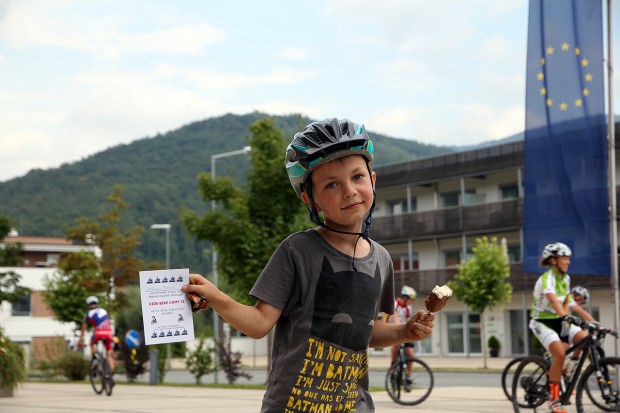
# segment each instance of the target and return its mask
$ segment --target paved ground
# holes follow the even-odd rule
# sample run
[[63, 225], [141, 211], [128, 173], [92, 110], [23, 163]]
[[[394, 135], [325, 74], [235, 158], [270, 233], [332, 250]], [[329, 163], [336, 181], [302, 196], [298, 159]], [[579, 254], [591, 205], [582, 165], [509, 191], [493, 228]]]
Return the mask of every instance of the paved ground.
[[[140, 386], [120, 385], [115, 387], [112, 396], [96, 396], [88, 383], [73, 384], [65, 383], [29, 383], [24, 384], [12, 398], [0, 398], [0, 413], [40, 413], [103, 412], [126, 413], [200, 412], [219, 413], [254, 413], [258, 412], [264, 390], [227, 389], [159, 386]], [[417, 413], [460, 412], [496, 413], [500, 411], [511, 412], [511, 406], [498, 388], [487, 388], [453, 387], [435, 389], [428, 399], [420, 405], [413, 407], [401, 406], [394, 403], [385, 392], [375, 392], [373, 395], [378, 413], [402, 412], [408, 410], [415, 409]]]
[[[258, 413], [264, 390], [212, 388], [185, 386], [159, 386], [118, 384], [111, 397], [95, 395], [88, 382], [80, 383], [43, 383], [29, 382], [21, 385], [12, 398], [0, 398], [0, 413], [71, 413], [76, 412], [149, 413], [187, 412], [232, 413]], [[394, 403], [384, 391], [372, 393], [378, 413], [404, 412], [413, 409], [418, 413], [444, 412], [485, 413], [512, 412], [512, 406], [506, 399], [499, 385], [492, 387], [464, 386], [448, 387], [436, 387], [427, 400], [420, 405], [413, 407], [401, 406]], [[434, 368], [475, 369], [483, 366], [482, 358], [424, 358]], [[496, 369], [503, 367], [509, 359], [487, 359], [487, 366]], [[387, 360], [370, 359], [371, 368], [383, 368], [383, 363], [387, 364]], [[569, 406], [569, 412], [574, 413], [574, 406]]]

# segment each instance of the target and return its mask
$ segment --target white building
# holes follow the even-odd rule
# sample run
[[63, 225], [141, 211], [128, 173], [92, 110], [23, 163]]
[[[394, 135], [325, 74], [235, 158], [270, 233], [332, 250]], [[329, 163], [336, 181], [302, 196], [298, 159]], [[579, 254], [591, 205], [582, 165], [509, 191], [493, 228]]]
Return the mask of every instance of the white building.
[[[512, 301], [485, 313], [486, 338], [494, 334], [501, 342], [500, 356], [510, 356], [530, 353], [531, 334], [527, 326], [533, 287], [539, 274], [527, 274], [522, 271], [521, 252], [523, 213], [523, 141], [519, 141], [470, 151], [377, 167], [376, 210], [369, 235], [385, 247], [393, 257], [397, 293], [404, 284], [416, 288], [419, 296], [414, 305], [415, 310], [424, 309], [424, 298], [435, 285], [442, 285], [453, 279], [458, 270], [457, 265], [469, 256], [477, 238], [484, 235], [506, 240], [511, 270], [509, 281], [513, 287]], [[480, 314], [468, 310], [464, 303], [453, 298], [444, 309], [437, 314], [436, 326], [431, 338], [423, 342], [419, 352], [435, 355], [463, 356], [482, 355]], [[605, 326], [614, 328], [614, 313], [612, 305], [612, 281], [610, 277], [571, 275], [571, 285], [583, 285], [591, 291], [591, 312]], [[613, 356], [615, 341], [610, 339], [605, 344], [607, 353]]]
[[45, 290], [44, 279], [54, 274], [57, 270], [56, 266], [60, 257], [64, 254], [82, 251], [88, 251], [100, 255], [100, 249], [95, 246], [75, 245], [63, 238], [20, 236], [13, 232], [0, 245], [22, 243], [22, 266], [10, 268], [0, 268], [1, 272], [13, 271], [21, 276], [20, 285], [31, 289], [32, 293], [16, 303], [2, 302], [0, 309], [0, 326], [11, 340], [22, 345], [27, 353], [27, 360], [33, 358], [45, 358], [45, 346], [52, 341], [61, 339], [67, 341], [73, 336], [76, 326], [72, 323], [64, 323], [57, 321], [53, 318], [53, 313], [44, 301], [42, 292]]

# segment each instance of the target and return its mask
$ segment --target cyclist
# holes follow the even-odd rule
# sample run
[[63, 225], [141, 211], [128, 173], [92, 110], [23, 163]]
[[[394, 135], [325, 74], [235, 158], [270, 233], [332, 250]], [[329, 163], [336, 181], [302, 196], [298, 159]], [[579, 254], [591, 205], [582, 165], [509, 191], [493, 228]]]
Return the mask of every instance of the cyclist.
[[[404, 285], [401, 290], [401, 298], [395, 299], [395, 305], [394, 314], [390, 315], [387, 315], [387, 321], [391, 323], [400, 324], [405, 324], [412, 314], [412, 305], [417, 296], [417, 294], [414, 288]], [[405, 353], [407, 358], [414, 358], [414, 341], [404, 343], [405, 347]], [[394, 364], [397, 360], [400, 345], [393, 345], [391, 351], [391, 364]], [[411, 379], [412, 365], [408, 363], [407, 370], [407, 376], [405, 386], [406, 388], [410, 387], [412, 383]]]
[[[566, 409], [560, 403], [560, 383], [565, 356], [566, 348], [563, 342], [573, 344], [584, 338], [588, 333], [573, 325], [566, 326], [563, 321], [569, 312], [563, 305], [566, 300], [572, 301], [569, 297], [570, 285], [570, 278], [567, 272], [572, 254], [571, 249], [563, 243], [557, 242], [546, 245], [542, 251], [541, 266], [546, 266], [550, 268], [542, 274], [535, 283], [531, 314], [532, 318], [529, 327], [545, 348], [552, 356], [552, 364], [549, 371], [549, 408], [552, 413], [566, 413]], [[579, 306], [585, 320], [594, 321], [591, 315]], [[577, 357], [580, 351], [576, 351], [573, 357]]]
[[568, 299], [564, 301], [564, 307], [567, 312], [573, 311], [586, 320], [589, 313], [584, 310], [585, 306], [589, 299], [589, 294], [588, 290], [584, 287], [578, 285], [571, 289], [571, 293], [568, 297]]
[[88, 329], [89, 325], [94, 329], [90, 344], [91, 353], [94, 358], [96, 351], [95, 346], [98, 341], [103, 341], [105, 345], [107, 356], [112, 373], [115, 369], [115, 362], [112, 351], [113, 347], [113, 335], [110, 322], [107, 311], [105, 309], [98, 307], [99, 301], [97, 297], [93, 296], [89, 296], [86, 300], [89, 309], [84, 318], [82, 323], [79, 341], [79, 346], [83, 347], [83, 339], [85, 331]]

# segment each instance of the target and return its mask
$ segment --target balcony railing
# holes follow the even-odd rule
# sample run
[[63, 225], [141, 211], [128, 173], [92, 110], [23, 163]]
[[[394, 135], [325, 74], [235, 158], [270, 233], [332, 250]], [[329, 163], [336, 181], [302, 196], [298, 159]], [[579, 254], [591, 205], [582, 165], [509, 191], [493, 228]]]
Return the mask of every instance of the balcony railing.
[[451, 236], [457, 236], [463, 233], [495, 232], [515, 229], [522, 225], [523, 199], [511, 199], [504, 201], [472, 205], [461, 207], [439, 209], [430, 211], [416, 212], [398, 215], [378, 217], [374, 218], [372, 229], [370, 234], [373, 239], [379, 242], [414, 239], [441, 238]]
[[[449, 281], [453, 280], [458, 272], [457, 268], [449, 268], [425, 270], [401, 271], [395, 273], [395, 283], [397, 292], [402, 285], [408, 285], [414, 287], [422, 297], [427, 296], [436, 285], [444, 285]], [[513, 286], [513, 292], [532, 291], [535, 283], [540, 274], [524, 273], [522, 270], [522, 263], [510, 263], [510, 276], [507, 281]], [[571, 285], [580, 285], [590, 289], [599, 289], [610, 288], [611, 284], [611, 278], [603, 276], [581, 275], [571, 274]], [[541, 268], [541, 274], [545, 269]]]

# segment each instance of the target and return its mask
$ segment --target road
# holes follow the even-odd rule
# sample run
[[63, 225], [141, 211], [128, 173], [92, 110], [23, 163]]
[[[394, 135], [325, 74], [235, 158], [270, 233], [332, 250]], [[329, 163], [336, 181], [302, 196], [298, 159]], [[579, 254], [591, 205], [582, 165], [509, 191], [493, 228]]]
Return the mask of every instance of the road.
[[[435, 387], [453, 387], [462, 386], [485, 387], [496, 387], [500, 388], [500, 382], [501, 374], [495, 372], [491, 373], [455, 372], [449, 372], [442, 371], [438, 372], [434, 372]], [[195, 383], [195, 378], [186, 370], [175, 369], [167, 372], [164, 379], [164, 383]], [[235, 384], [264, 384], [266, 381], [266, 370], [246, 370], [253, 377], [249, 380], [241, 377]], [[386, 371], [377, 370], [370, 370], [370, 385], [382, 387], [384, 383]], [[202, 377], [201, 384], [207, 384], [215, 382], [213, 373]], [[147, 372], [136, 381], [148, 384], [150, 381], [150, 376]], [[225, 373], [219, 372], [218, 377], [218, 383], [227, 383]], [[118, 379], [122, 381], [125, 376], [119, 376]]]

